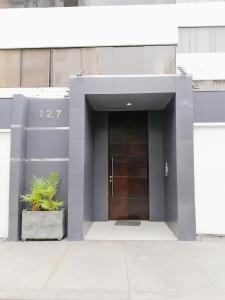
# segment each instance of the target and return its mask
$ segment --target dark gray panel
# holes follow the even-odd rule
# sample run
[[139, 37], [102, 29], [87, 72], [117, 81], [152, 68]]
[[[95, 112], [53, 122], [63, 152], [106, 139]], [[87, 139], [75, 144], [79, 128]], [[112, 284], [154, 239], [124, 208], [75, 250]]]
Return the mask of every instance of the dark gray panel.
[[25, 176], [26, 170], [24, 161], [11, 161], [10, 166], [10, 179], [9, 202], [9, 217], [8, 240], [11, 241], [16, 241], [20, 240], [21, 232], [21, 216], [22, 204], [20, 200], [20, 195], [25, 193], [25, 183], [26, 179]]
[[172, 99], [165, 109], [164, 114], [164, 168], [167, 162], [168, 168], [168, 176], [164, 177], [165, 185], [165, 220], [173, 232], [178, 236], [178, 205], [177, 200], [178, 202], [177, 195], [177, 176], [176, 153], [176, 114], [175, 99]]
[[26, 126], [27, 118], [27, 113], [28, 99], [22, 95], [14, 95], [12, 102], [12, 110], [11, 117], [12, 119], [11, 124], [13, 125]]
[[85, 143], [84, 152], [85, 156], [84, 175], [84, 197], [83, 224], [83, 235], [85, 236], [93, 220], [93, 209], [94, 187], [94, 130], [93, 121], [94, 123], [93, 115], [94, 113], [89, 104], [86, 101], [85, 106]]
[[12, 99], [0, 99], [0, 128], [3, 129], [7, 129], [11, 127], [11, 109]]
[[27, 158], [68, 158], [69, 144], [68, 138], [69, 132], [68, 130], [27, 130]]
[[149, 114], [149, 158], [149, 191], [150, 205], [150, 209], [149, 213], [151, 221], [164, 221], [165, 215], [164, 192], [164, 165], [163, 142], [163, 111], [150, 111]]
[[[84, 153], [85, 123], [85, 96], [80, 91], [76, 85], [71, 89], [70, 94], [69, 124], [70, 128], [69, 135], [69, 161], [68, 194], [68, 240], [83, 240], [83, 216], [84, 194], [84, 171], [85, 157]], [[75, 115], [80, 115], [80, 118], [76, 119]]]
[[[70, 88], [78, 89], [77, 93], [76, 95], [80, 94], [85, 93], [85, 95], [102, 94], [132, 94], [165, 93], [175, 93], [176, 89], [176, 85], [175, 76], [151, 76], [147, 75], [131, 76], [116, 76], [112, 77], [108, 76], [98, 76], [100, 77], [89, 76], [75, 77], [71, 80], [70, 84]], [[73, 103], [73, 105], [78, 105], [78, 103]], [[71, 90], [70, 95], [74, 94]]]
[[[177, 186], [178, 208], [178, 212], [179, 232], [178, 236], [180, 240], [195, 240], [196, 236], [195, 213], [194, 184], [194, 168], [193, 145], [193, 102], [192, 81], [192, 77], [177, 77], [176, 103], [176, 125], [177, 139], [176, 143], [177, 165]], [[184, 115], [184, 110], [185, 112], [185, 118]]]
[[225, 92], [220, 91], [222, 92], [195, 92], [194, 95], [194, 122], [225, 122]]
[[69, 115], [68, 111], [69, 107], [69, 104], [67, 99], [40, 99], [34, 98], [36, 99], [30, 99], [29, 102], [28, 107], [27, 126], [30, 127], [64, 127], [68, 126], [68, 121]]
[[149, 93], [147, 92], [154, 93], [174, 93], [176, 89], [174, 77], [168, 77], [164, 76], [160, 77], [150, 76], [145, 77], [141, 76], [139, 77], [135, 77], [131, 76], [130, 78], [128, 77], [119, 77], [114, 79], [116, 80], [113, 80], [113, 94], [125, 93], [129, 92], [134, 94], [139, 93]]
[[106, 112], [94, 112], [95, 136], [95, 147], [94, 152], [95, 156], [94, 161], [95, 159], [94, 178], [94, 221], [108, 221], [108, 113]]
[[10, 184], [9, 191], [10, 189], [9, 200], [9, 229], [8, 240], [16, 241], [20, 239], [21, 223], [21, 209], [22, 207], [20, 199], [20, 195], [24, 193], [25, 191], [26, 172], [24, 159], [26, 154], [26, 132], [24, 126], [26, 124], [27, 104], [27, 100], [24, 96], [20, 95], [16, 95], [13, 99], [12, 104], [12, 124], [16, 124], [18, 127], [12, 127], [11, 132], [11, 148], [10, 177]]
[[22, 127], [12, 127], [11, 132], [11, 154], [11, 158], [16, 159], [20, 158], [23, 159], [26, 157], [27, 146], [26, 143], [26, 132], [25, 128], [21, 126]]

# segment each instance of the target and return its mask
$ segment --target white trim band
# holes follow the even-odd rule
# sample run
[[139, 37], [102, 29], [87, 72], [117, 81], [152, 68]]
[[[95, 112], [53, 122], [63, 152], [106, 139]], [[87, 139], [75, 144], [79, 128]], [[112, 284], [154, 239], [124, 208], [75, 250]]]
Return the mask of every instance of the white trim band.
[[46, 162], [59, 162], [57, 161], [61, 162], [59, 161], [65, 162], [69, 161], [69, 158], [29, 158], [31, 159], [26, 159], [26, 161], [33, 162], [43, 162], [41, 161]]
[[17, 162], [21, 161], [26, 162], [68, 162], [69, 160], [69, 158], [33, 158], [29, 159], [19, 158], [10, 158], [11, 161], [15, 161]]
[[26, 127], [26, 130], [69, 130], [69, 127]]
[[195, 127], [225, 127], [225, 122], [203, 122], [197, 123], [197, 122], [192, 125]]

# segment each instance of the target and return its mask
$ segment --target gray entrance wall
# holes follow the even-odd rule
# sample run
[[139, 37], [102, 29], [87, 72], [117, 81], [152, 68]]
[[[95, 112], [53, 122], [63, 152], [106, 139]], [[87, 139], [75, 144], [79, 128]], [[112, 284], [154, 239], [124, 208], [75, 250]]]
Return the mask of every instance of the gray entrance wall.
[[[77, 131], [71, 132], [71, 143], [75, 142], [78, 152], [70, 152], [70, 156], [75, 156], [80, 167], [74, 171], [70, 164], [70, 181], [68, 185], [68, 165], [69, 101], [65, 99], [53, 99], [27, 98], [21, 95], [17, 95], [12, 99], [0, 99], [0, 128], [11, 128], [11, 160], [10, 193], [9, 240], [20, 240], [20, 218], [21, 204], [19, 200], [19, 194], [29, 191], [31, 177], [35, 175], [42, 176], [54, 171], [60, 172], [62, 179], [60, 190], [60, 197], [67, 204], [68, 186], [70, 191], [69, 212], [69, 239], [82, 239], [93, 220], [107, 221], [108, 202], [101, 199], [107, 199], [108, 191], [107, 187], [108, 179], [108, 150], [104, 147], [108, 147], [107, 120], [107, 112], [95, 111], [92, 119], [95, 130], [94, 145], [95, 164], [93, 169], [94, 175], [94, 204], [87, 202], [86, 211], [86, 221], [84, 225], [84, 210], [82, 196], [78, 188], [74, 186], [73, 176], [81, 174], [84, 163], [82, 153], [82, 143], [84, 143], [84, 135], [81, 131], [84, 118], [82, 107], [85, 94], [141, 93], [176, 92], [176, 98], [166, 108], [164, 112], [154, 111], [149, 111], [149, 136], [152, 143], [150, 150], [150, 164], [157, 169], [157, 163], [153, 158], [160, 149], [162, 138], [158, 130], [162, 125], [159, 120], [162, 113], [163, 123], [168, 122], [165, 127], [163, 140], [164, 150], [164, 161], [157, 161], [162, 165], [161, 172], [164, 173], [165, 161], [169, 161], [169, 178], [164, 178], [165, 184], [165, 215], [168, 224], [180, 239], [194, 239], [195, 225], [194, 215], [193, 178], [192, 126], [193, 110], [191, 82], [191, 78], [187, 77], [165, 76], [159, 77], [139, 76], [120, 76], [119, 79], [111, 77], [105, 79], [101, 77], [84, 77], [73, 79], [72, 85], [77, 87], [76, 91], [71, 91], [70, 115], [70, 125], [72, 117], [77, 127]], [[225, 92], [194, 92], [194, 122], [224, 122]], [[154, 220], [160, 220], [163, 215], [163, 200], [160, 204], [161, 209], [152, 203], [159, 204], [155, 197], [163, 197], [163, 190], [156, 189], [153, 185], [156, 181], [151, 172], [156, 175], [156, 170], [150, 169], [150, 180], [152, 207], [150, 217]], [[40, 110], [46, 114], [48, 109], [52, 111], [59, 110], [63, 111], [59, 117], [41, 117]], [[73, 143], [69, 149], [74, 150]], [[157, 181], [162, 187], [162, 182]]]
[[164, 137], [163, 130], [163, 124], [164, 120], [163, 111], [149, 111], [148, 116], [148, 123], [149, 161], [149, 199], [150, 203], [149, 208], [149, 213], [150, 221], [165, 221], [165, 208], [164, 185], [164, 155], [163, 146], [164, 142], [163, 141]]
[[[166, 130], [167, 135], [173, 137], [172, 142], [168, 137], [168, 143], [172, 143], [168, 151], [170, 152], [168, 160], [169, 170], [167, 187], [165, 190], [166, 213], [168, 224], [180, 240], [191, 240], [195, 239], [195, 218], [194, 195], [193, 156], [193, 134], [192, 130], [193, 122], [193, 112], [192, 81], [190, 77], [168, 76], [83, 76], [72, 78], [70, 86], [70, 115], [69, 122], [70, 126], [69, 141], [69, 182], [68, 205], [69, 210], [68, 217], [68, 238], [71, 240], [82, 240], [91, 223], [91, 218], [87, 221], [85, 215], [85, 207], [92, 207], [90, 202], [88, 205], [86, 202], [94, 200], [90, 197], [86, 197], [87, 194], [98, 193], [92, 184], [87, 184], [89, 180], [86, 175], [93, 167], [91, 164], [91, 151], [86, 150], [90, 143], [87, 129], [88, 123], [86, 119], [88, 115], [86, 105], [87, 97], [102, 95], [152, 94], [171, 93], [176, 94], [176, 99], [172, 102], [174, 113], [167, 119], [172, 122], [170, 130]], [[171, 214], [172, 210], [176, 212], [175, 217]], [[97, 214], [97, 205], [95, 201], [96, 206], [94, 215]], [[105, 193], [107, 187], [103, 186]], [[109, 96], [108, 101], [112, 101]], [[100, 167], [98, 172], [101, 173]]]
[[11, 114], [11, 136], [10, 173], [9, 214], [9, 226], [8, 239], [11, 240], [16, 241], [20, 239], [21, 223], [21, 212], [22, 206], [20, 200], [20, 196], [25, 190], [26, 166], [25, 162], [26, 152], [26, 134], [25, 127], [27, 116], [27, 100], [24, 96], [20, 95], [16, 95], [12, 101]]
[[211, 92], [194, 92], [194, 122], [198, 123], [211, 122], [225, 122], [225, 91], [213, 91]]
[[172, 99], [165, 109], [164, 114], [164, 173], [166, 163], [168, 167], [168, 176], [165, 176], [164, 179], [165, 209], [165, 220], [167, 224], [176, 235], [177, 236], [179, 235], [178, 222], [178, 206], [177, 183], [177, 156], [176, 145], [177, 141], [176, 132], [176, 100]]
[[192, 240], [195, 238], [196, 230], [195, 213], [194, 190], [194, 169], [193, 136], [193, 102], [192, 79], [191, 77], [178, 77], [176, 81], [176, 145], [177, 181], [178, 224], [178, 238], [181, 240]]
[[21, 230], [20, 226], [21, 222], [21, 214], [22, 204], [20, 200], [20, 195], [29, 192], [33, 175], [39, 176], [43, 176], [47, 175], [51, 172], [59, 172], [61, 176], [61, 182], [59, 188], [59, 198], [65, 202], [65, 207], [67, 208], [68, 165], [68, 134], [69, 130], [68, 123], [68, 99], [53, 99], [27, 98], [21, 95], [16, 95], [10, 100], [11, 108], [10, 107], [11, 114], [10, 118], [11, 130], [11, 151], [10, 174], [9, 216], [9, 240], [20, 240], [20, 236]]
[[194, 191], [194, 187], [193, 138], [193, 104], [192, 81], [190, 77], [178, 77], [176, 81], [176, 96], [167, 106], [165, 110], [164, 147], [164, 157], [165, 161], [168, 165], [168, 175], [165, 179], [165, 218], [168, 225], [180, 240], [191, 240], [195, 239], [196, 229], [195, 214]]
[[94, 221], [108, 221], [108, 200], [107, 202], [108, 196], [108, 112], [96, 111], [95, 110], [94, 115], [95, 146], [94, 153], [94, 196]]
[[[84, 188], [83, 219], [83, 232], [86, 233], [90, 226], [93, 220], [93, 209], [94, 205], [93, 201], [94, 197], [94, 130], [93, 126], [94, 122], [94, 113], [91, 107], [87, 101], [85, 101], [85, 141], [86, 141], [84, 149], [84, 158], [85, 162], [84, 169]], [[76, 158], [79, 159], [79, 157]]]

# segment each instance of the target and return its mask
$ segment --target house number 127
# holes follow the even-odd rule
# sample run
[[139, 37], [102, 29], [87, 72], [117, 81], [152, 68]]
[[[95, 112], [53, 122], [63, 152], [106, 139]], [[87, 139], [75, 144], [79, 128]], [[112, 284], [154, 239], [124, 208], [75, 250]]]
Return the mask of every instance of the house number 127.
[[56, 118], [58, 119], [62, 113], [62, 110], [57, 110], [48, 109], [44, 110], [40, 110], [40, 118]]

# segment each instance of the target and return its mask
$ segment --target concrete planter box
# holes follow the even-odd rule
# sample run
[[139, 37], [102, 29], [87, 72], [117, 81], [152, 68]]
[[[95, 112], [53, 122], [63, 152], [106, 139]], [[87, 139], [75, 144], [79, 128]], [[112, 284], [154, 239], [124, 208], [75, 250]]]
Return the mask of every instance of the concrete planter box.
[[21, 237], [23, 241], [28, 239], [37, 240], [62, 240], [65, 234], [65, 209], [59, 211], [32, 211], [22, 210], [22, 232]]

